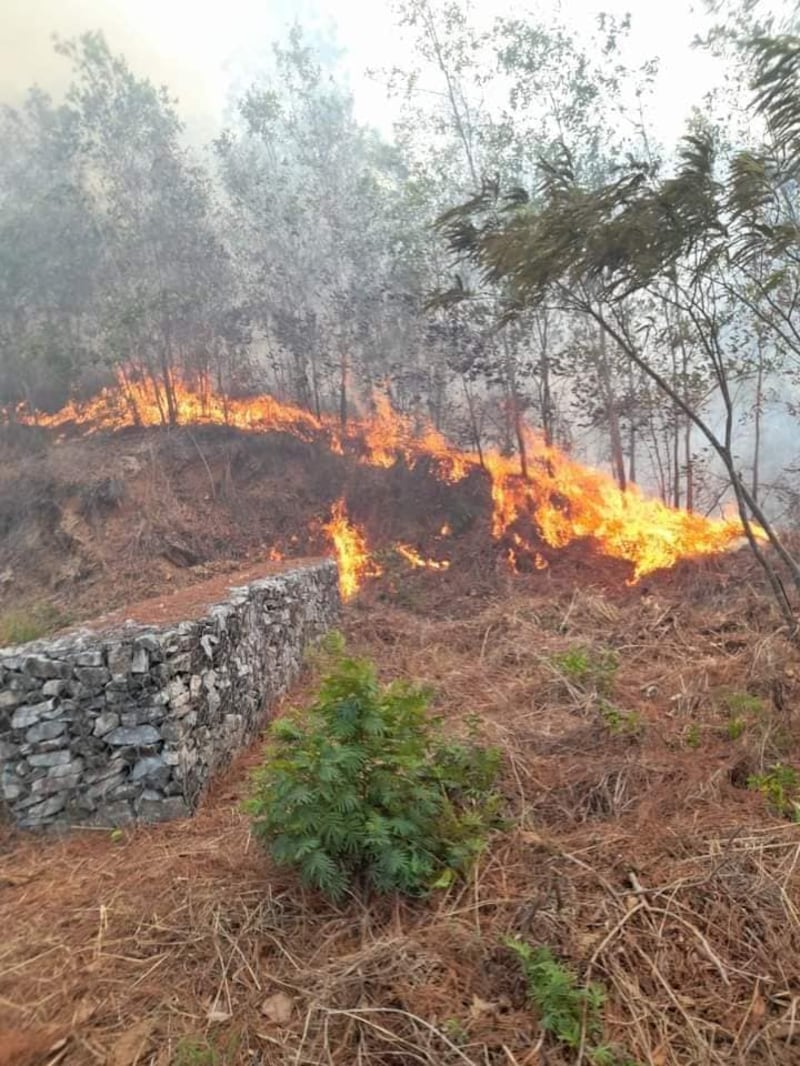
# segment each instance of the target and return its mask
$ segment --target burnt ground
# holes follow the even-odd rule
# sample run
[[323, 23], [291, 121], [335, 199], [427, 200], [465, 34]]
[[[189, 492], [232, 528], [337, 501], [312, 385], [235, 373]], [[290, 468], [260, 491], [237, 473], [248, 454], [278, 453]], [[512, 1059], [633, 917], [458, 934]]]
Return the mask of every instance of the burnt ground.
[[[518, 967], [502, 940], [512, 934], [549, 947], [582, 978], [603, 984], [605, 1035], [621, 1063], [693, 1066], [703, 1063], [791, 1064], [800, 1061], [800, 828], [751, 782], [777, 764], [798, 765], [800, 656], [779, 630], [749, 557], [740, 554], [680, 568], [630, 589], [624, 568], [595, 558], [581, 544], [550, 560], [549, 570], [510, 577], [486, 545], [483, 485], [474, 486], [474, 503], [437, 502], [438, 484], [418, 488], [395, 513], [387, 504], [415, 474], [394, 471], [399, 482], [377, 502], [351, 481], [352, 507], [379, 543], [381, 522], [396, 536], [433, 549], [442, 520], [465, 522], [451, 540], [454, 564], [448, 572], [409, 571], [395, 562], [346, 609], [343, 626], [352, 650], [373, 657], [385, 679], [407, 676], [433, 686], [435, 710], [457, 734], [477, 715], [481, 736], [503, 749], [506, 829], [496, 833], [470, 879], [422, 901], [353, 898], [339, 907], [300, 889], [293, 875], [275, 868], [253, 840], [240, 805], [262, 744], [242, 756], [189, 821], [122, 831], [83, 831], [62, 839], [23, 836], [6, 829], [0, 839], [0, 1064], [146, 1064], [440, 1064], [569, 1066], [592, 1058], [556, 1045], [526, 1001]], [[143, 466], [124, 475], [124, 494], [58, 551], [60, 520], [37, 526], [38, 488], [1, 541], [19, 611], [68, 598], [86, 613], [161, 591], [166, 583], [188, 589], [211, 564], [246, 568], [273, 536], [298, 536], [298, 553], [317, 547], [290, 530], [322, 509], [291, 450], [279, 463], [250, 442], [234, 465], [235, 504], [221, 499], [228, 437], [216, 448], [196, 434], [205, 463], [190, 440], [157, 442], [179, 454], [168, 461], [146, 433], [70, 444], [21, 462], [44, 482], [61, 515], [77, 513], [79, 455], [92, 485], [116, 475], [132, 454]], [[205, 558], [189, 567], [151, 553], [157, 538], [175, 535]], [[82, 561], [86, 574], [65, 577], [60, 568], [69, 557]], [[316, 681], [310, 673], [291, 698], [302, 705]], [[4, 468], [0, 501], [23, 475]], [[320, 500], [332, 500], [341, 486], [328, 474]], [[568, 667], [577, 655], [599, 666], [584, 673]], [[141, 546], [150, 545], [152, 569], [142, 574]], [[416, 538], [410, 497], [422, 514]]]
[[400, 540], [444, 554], [438, 530], [447, 522], [463, 560], [476, 570], [483, 569], [481, 556], [489, 552], [490, 494], [488, 479], [478, 472], [453, 487], [437, 479], [423, 462], [410, 471], [402, 462], [387, 470], [360, 465], [355, 458], [334, 455], [323, 442], [309, 443], [287, 433], [253, 433], [217, 426], [121, 430], [115, 433], [59, 439], [30, 427], [18, 426], [0, 438], [0, 642], [13, 639], [16, 628], [52, 630], [216, 577], [261, 565], [277, 552], [288, 558], [330, 553], [330, 545], [322, 529], [336, 500], [344, 495], [351, 518], [366, 528], [371, 547], [382, 548]]

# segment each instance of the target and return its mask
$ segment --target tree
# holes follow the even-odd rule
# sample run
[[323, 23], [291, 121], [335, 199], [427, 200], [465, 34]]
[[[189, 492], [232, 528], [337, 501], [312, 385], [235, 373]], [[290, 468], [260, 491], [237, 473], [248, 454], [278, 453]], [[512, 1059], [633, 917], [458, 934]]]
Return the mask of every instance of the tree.
[[85, 366], [97, 355], [95, 308], [97, 275], [95, 269], [99, 244], [89, 197], [81, 184], [78, 160], [80, 134], [68, 109], [55, 106], [47, 96], [33, 89], [20, 110], [5, 107], [0, 114], [0, 135], [4, 148], [0, 161], [0, 405], [12, 414], [20, 402], [36, 409], [53, 410], [63, 405]]
[[[737, 417], [733, 387], [740, 371], [739, 357], [730, 338], [736, 303], [743, 302], [760, 322], [794, 351], [798, 229], [793, 175], [800, 156], [800, 41], [785, 38], [756, 42], [756, 112], [765, 118], [768, 136], [762, 154], [739, 153], [724, 176], [717, 174], [713, 135], [700, 127], [685, 138], [674, 174], [662, 177], [657, 166], [630, 158], [612, 179], [594, 184], [580, 180], [566, 147], [558, 161], [542, 161], [538, 197], [533, 201], [519, 189], [504, 197], [497, 185], [487, 184], [472, 200], [444, 214], [438, 222], [453, 252], [478, 266], [489, 283], [504, 283], [522, 309], [552, 303], [593, 323], [627, 360], [675, 406], [706, 440], [724, 466], [750, 545], [766, 574], [787, 623], [797, 632], [797, 619], [773, 558], [762, 549], [757, 522], [796, 588], [800, 591], [800, 567], [778, 535], [737, 463], [735, 433]], [[722, 429], [717, 431], [696, 399], [654, 359], [649, 340], [631, 327], [631, 304], [644, 293], [673, 309], [690, 331], [690, 340], [723, 408]], [[753, 271], [752, 263], [767, 259], [773, 269]]]
[[344, 426], [356, 397], [351, 396], [354, 377], [366, 385], [385, 376], [386, 363], [380, 342], [404, 314], [401, 301], [388, 302], [387, 293], [397, 289], [393, 203], [402, 172], [397, 154], [354, 120], [352, 97], [331, 79], [296, 26], [286, 47], [275, 47], [275, 72], [238, 101], [239, 123], [216, 143], [221, 176], [229, 202], [228, 223], [236, 239], [238, 265], [261, 338], [270, 350], [274, 387], [316, 413], [335, 407]]
[[215, 230], [212, 195], [208, 176], [181, 143], [182, 126], [167, 92], [134, 75], [123, 58], [113, 55], [101, 35], [91, 34], [60, 44], [59, 51], [73, 62], [75, 77], [64, 106], [79, 139], [80, 184], [91, 199], [94, 229], [98, 235], [97, 294], [98, 327], [103, 355], [108, 364], [150, 377], [167, 423], [177, 421], [176, 381], [180, 372], [206, 381], [225, 345], [240, 340], [231, 322], [223, 295], [235, 296], [226, 252]]

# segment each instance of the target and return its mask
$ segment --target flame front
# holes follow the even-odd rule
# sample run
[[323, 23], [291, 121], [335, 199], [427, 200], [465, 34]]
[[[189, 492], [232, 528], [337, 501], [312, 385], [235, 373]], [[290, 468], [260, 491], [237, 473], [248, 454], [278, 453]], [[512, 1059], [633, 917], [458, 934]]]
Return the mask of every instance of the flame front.
[[[622, 491], [608, 474], [583, 466], [529, 432], [526, 440], [530, 477], [522, 479], [511, 460], [495, 455], [486, 460], [492, 477], [493, 520], [492, 534], [500, 540], [523, 515], [532, 520], [542, 540], [552, 548], [562, 548], [579, 539], [592, 538], [605, 555], [633, 563], [633, 582], [658, 569], [671, 568], [681, 559], [720, 553], [738, 542], [743, 533], [739, 518], [715, 519], [670, 506], [658, 499], [645, 497], [635, 484]], [[521, 548], [531, 555], [536, 569], [545, 569], [536, 559], [535, 546], [515, 534], [515, 564]]]
[[[193, 388], [176, 376], [172, 382], [172, 412], [168, 408], [163, 389], [146, 380], [133, 380], [120, 373], [117, 387], [106, 389], [85, 405], [70, 404], [53, 416], [17, 414], [20, 420], [57, 428], [74, 422], [90, 431], [134, 425], [149, 426], [170, 422], [225, 424], [253, 431], [282, 431], [323, 444], [336, 454], [353, 456], [361, 463], [386, 468], [401, 460], [411, 467], [423, 460], [440, 480], [454, 484], [482, 466], [491, 480], [492, 537], [502, 548], [513, 570], [526, 557], [537, 570], [547, 565], [536, 548], [543, 541], [552, 548], [562, 548], [578, 539], [591, 538], [604, 555], [632, 563], [634, 581], [655, 570], [672, 567], [678, 560], [723, 552], [738, 542], [743, 530], [738, 519], [711, 519], [647, 497], [634, 485], [622, 491], [608, 474], [581, 465], [531, 432], [527, 436], [528, 478], [521, 477], [516, 460], [489, 451], [482, 457], [456, 449], [432, 426], [416, 425], [411, 419], [394, 411], [386, 395], [375, 397], [373, 416], [350, 421], [344, 429], [332, 416], [316, 417], [301, 408], [266, 395], [231, 400], [217, 395], [205, 381]], [[371, 568], [375, 573], [363, 532], [349, 523], [341, 500], [325, 528], [339, 557], [343, 597], [352, 597]], [[397, 549], [414, 566], [445, 570], [445, 564], [425, 559], [406, 546]], [[444, 525], [440, 535], [449, 535], [449, 526]]]
[[361, 528], [350, 522], [346, 512], [344, 501], [340, 499], [333, 506], [331, 519], [322, 528], [333, 544], [338, 564], [340, 591], [343, 600], [347, 601], [355, 595], [366, 577], [380, 576], [381, 570], [371, 557], [364, 532]]
[[409, 563], [414, 568], [419, 568], [435, 570], [447, 570], [450, 566], [450, 560], [439, 560], [427, 559], [409, 545], [401, 544], [395, 545], [395, 551]]

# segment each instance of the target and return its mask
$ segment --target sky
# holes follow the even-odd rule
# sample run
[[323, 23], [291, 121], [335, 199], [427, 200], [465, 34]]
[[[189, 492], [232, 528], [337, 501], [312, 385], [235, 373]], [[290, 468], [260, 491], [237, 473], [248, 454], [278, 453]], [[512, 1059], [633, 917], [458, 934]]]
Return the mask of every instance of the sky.
[[[69, 65], [52, 51], [52, 34], [69, 37], [88, 30], [102, 28], [113, 50], [124, 52], [134, 70], [170, 87], [193, 136], [202, 141], [214, 135], [222, 125], [232, 90], [247, 84], [271, 44], [294, 18], [322, 30], [335, 29], [360, 119], [390, 135], [394, 112], [380, 85], [365, 71], [407, 65], [410, 56], [395, 25], [390, 0], [296, 0], [89, 0], [0, 0], [0, 102], [17, 103], [28, 86], [35, 82], [56, 96], [66, 88]], [[698, 0], [593, 0], [541, 0], [536, 6], [512, 0], [473, 0], [477, 19], [487, 22], [498, 13], [531, 10], [556, 13], [591, 38], [599, 10], [622, 16], [630, 10], [633, 28], [626, 57], [633, 64], [658, 56], [661, 68], [651, 112], [658, 136], [669, 145], [681, 135], [687, 115], [717, 77], [714, 62], [690, 47], [692, 37], [704, 24]]]

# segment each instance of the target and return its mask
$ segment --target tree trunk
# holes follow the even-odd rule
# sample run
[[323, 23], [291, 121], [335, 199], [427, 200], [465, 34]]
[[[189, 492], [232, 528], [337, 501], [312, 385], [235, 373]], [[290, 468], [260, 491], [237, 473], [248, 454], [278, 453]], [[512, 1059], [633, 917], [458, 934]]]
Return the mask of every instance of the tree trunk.
[[475, 401], [469, 388], [466, 377], [462, 374], [460, 379], [466, 400], [471, 432], [474, 446], [478, 455], [480, 466], [485, 468], [482, 446], [482, 439], [475, 409]]
[[553, 445], [555, 437], [554, 430], [554, 415], [550, 380], [551, 376], [551, 367], [549, 353], [547, 312], [543, 311], [536, 314], [536, 323], [540, 346], [540, 406], [542, 426], [545, 444], [549, 447]]
[[340, 425], [342, 432], [346, 432], [348, 414], [347, 391], [347, 380], [349, 369], [349, 365], [347, 355], [342, 353], [340, 357], [339, 405], [339, 413]]
[[605, 330], [601, 329], [599, 335], [598, 373], [603, 402], [608, 422], [609, 435], [611, 451], [612, 467], [620, 489], [625, 490], [627, 483], [625, 468], [625, 463], [617, 405], [613, 390], [610, 368], [607, 355], [607, 342]]
[[758, 346], [758, 361], [756, 383], [756, 393], [754, 409], [754, 441], [752, 479], [751, 491], [754, 499], [758, 502], [760, 489], [759, 476], [761, 442], [763, 387], [763, 371], [764, 367], [763, 352], [763, 343], [759, 337]]

